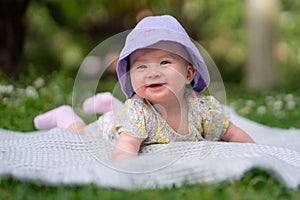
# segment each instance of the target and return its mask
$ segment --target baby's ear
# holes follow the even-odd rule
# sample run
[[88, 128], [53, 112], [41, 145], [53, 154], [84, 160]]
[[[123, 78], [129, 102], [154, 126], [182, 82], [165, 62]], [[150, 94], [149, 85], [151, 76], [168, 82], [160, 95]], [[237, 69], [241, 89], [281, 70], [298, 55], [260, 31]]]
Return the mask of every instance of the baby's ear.
[[189, 84], [191, 83], [194, 78], [196, 72], [196, 68], [190, 63], [188, 63], [187, 70], [187, 78], [186, 83]]

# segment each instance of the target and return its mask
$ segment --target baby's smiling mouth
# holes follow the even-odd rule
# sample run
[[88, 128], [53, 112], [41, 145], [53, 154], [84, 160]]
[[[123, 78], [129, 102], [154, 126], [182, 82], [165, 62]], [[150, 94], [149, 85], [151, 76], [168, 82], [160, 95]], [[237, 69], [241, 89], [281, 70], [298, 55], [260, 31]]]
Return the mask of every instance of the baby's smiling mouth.
[[151, 84], [146, 84], [146, 87], [153, 88], [157, 88], [162, 86], [166, 84], [163, 83], [149, 83]]

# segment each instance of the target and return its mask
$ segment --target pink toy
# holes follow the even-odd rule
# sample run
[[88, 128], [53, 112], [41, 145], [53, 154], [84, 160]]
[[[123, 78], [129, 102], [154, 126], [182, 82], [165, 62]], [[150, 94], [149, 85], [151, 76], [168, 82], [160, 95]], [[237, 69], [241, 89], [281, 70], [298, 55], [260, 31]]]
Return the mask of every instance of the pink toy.
[[83, 111], [86, 113], [92, 114], [95, 113], [105, 113], [111, 110], [117, 111], [117, 110], [121, 109], [124, 105], [121, 101], [116, 98], [109, 92], [103, 92], [105, 93], [100, 93], [93, 96], [85, 100], [83, 104]]
[[65, 105], [63, 105], [47, 112], [39, 115], [34, 118], [34, 124], [37, 129], [48, 129], [56, 127], [67, 128], [72, 124], [76, 122], [84, 123], [82, 119], [75, 113], [71, 106]]
[[[34, 124], [36, 129], [48, 129], [56, 127], [67, 128], [71, 125], [78, 122], [84, 124], [83, 120], [75, 113], [71, 106], [63, 105], [47, 112], [39, 115], [34, 118]], [[85, 100], [83, 104], [83, 108], [84, 112], [89, 114], [100, 113], [105, 113], [111, 110], [117, 111], [123, 107], [123, 103], [112, 95], [110, 92], [103, 92], [105, 93], [100, 93], [93, 96]]]

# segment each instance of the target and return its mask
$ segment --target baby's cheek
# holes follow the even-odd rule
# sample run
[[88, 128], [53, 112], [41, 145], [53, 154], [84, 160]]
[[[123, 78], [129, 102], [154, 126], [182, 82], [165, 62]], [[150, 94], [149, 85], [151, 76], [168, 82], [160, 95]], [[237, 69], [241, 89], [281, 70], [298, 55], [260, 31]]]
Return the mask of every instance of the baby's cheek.
[[140, 81], [132, 81], [132, 86], [135, 92], [139, 91], [143, 89], [143, 83]]

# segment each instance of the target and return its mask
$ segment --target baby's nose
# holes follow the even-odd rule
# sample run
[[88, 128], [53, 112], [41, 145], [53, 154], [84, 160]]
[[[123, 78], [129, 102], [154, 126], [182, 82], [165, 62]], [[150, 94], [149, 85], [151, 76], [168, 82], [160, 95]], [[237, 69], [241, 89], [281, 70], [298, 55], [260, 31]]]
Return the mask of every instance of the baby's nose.
[[160, 76], [161, 74], [161, 72], [158, 66], [156, 65], [152, 65], [148, 68], [148, 72], [147, 74], [148, 78], [155, 78]]

